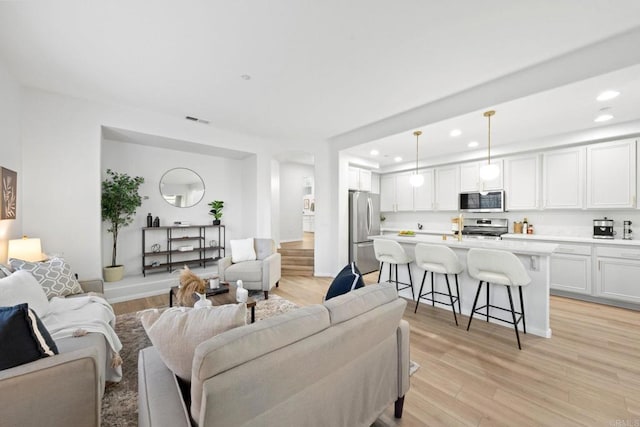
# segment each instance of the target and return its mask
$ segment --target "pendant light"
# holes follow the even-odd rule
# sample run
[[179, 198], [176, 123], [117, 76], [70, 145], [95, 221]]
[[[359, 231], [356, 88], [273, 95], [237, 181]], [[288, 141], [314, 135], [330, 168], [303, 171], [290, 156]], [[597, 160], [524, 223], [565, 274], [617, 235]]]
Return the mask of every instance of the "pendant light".
[[495, 113], [494, 109], [484, 112], [484, 116], [488, 118], [488, 159], [487, 164], [482, 166], [479, 171], [480, 177], [483, 181], [490, 181], [498, 177], [500, 171], [498, 165], [494, 163], [493, 165], [491, 162], [491, 118]]
[[419, 187], [423, 185], [424, 181], [424, 176], [419, 174], [418, 171], [418, 140], [419, 136], [423, 133], [420, 131], [416, 131], [413, 133], [416, 137], [416, 165], [415, 172], [410, 178], [410, 184], [414, 187]]

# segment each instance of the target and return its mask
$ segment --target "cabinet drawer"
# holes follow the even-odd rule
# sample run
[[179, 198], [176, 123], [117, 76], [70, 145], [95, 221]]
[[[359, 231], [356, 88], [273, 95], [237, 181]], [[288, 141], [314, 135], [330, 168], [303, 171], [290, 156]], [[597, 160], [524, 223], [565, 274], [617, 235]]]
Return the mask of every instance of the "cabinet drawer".
[[585, 245], [563, 244], [559, 244], [554, 252], [555, 253], [570, 254], [581, 255], [585, 255], [590, 256], [592, 252], [591, 246]]
[[596, 248], [596, 252], [597, 256], [616, 258], [635, 259], [640, 261], [640, 248], [631, 248], [609, 247], [602, 246]]

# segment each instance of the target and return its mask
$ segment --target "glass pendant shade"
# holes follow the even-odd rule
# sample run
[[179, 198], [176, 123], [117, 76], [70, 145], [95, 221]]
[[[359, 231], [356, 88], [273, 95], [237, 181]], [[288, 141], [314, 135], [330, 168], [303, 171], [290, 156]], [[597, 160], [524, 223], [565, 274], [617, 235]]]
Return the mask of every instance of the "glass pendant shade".
[[416, 173], [412, 175], [411, 175], [409, 180], [411, 185], [414, 187], [419, 187], [423, 185], [424, 181], [424, 176], [420, 174]]

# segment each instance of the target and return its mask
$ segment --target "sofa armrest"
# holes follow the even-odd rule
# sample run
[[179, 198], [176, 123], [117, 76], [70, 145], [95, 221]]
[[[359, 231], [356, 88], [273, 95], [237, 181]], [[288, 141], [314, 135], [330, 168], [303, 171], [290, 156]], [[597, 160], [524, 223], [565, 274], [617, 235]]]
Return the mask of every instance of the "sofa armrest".
[[104, 294], [104, 283], [102, 279], [92, 279], [90, 280], [80, 280], [79, 282], [82, 288], [85, 293], [92, 292]]
[[263, 260], [262, 275], [263, 275], [262, 279], [263, 289], [264, 291], [268, 291], [275, 286], [276, 282], [280, 281], [281, 275], [281, 254], [276, 252], [270, 255]]
[[409, 379], [410, 360], [409, 341], [410, 327], [408, 322], [404, 320], [401, 320], [397, 330], [398, 344], [398, 363], [399, 373], [398, 382], [399, 388], [398, 393], [398, 397], [403, 397], [408, 391], [410, 386]]
[[101, 402], [99, 385], [98, 351], [92, 347], [78, 350], [48, 357], [23, 365], [0, 371], [0, 412], [3, 426], [45, 425], [54, 427], [71, 426], [100, 426], [100, 408]]
[[226, 281], [225, 276], [224, 274], [226, 269], [232, 264], [231, 260], [231, 256], [227, 256], [222, 258], [218, 261], [218, 274], [219, 276], [221, 281]]

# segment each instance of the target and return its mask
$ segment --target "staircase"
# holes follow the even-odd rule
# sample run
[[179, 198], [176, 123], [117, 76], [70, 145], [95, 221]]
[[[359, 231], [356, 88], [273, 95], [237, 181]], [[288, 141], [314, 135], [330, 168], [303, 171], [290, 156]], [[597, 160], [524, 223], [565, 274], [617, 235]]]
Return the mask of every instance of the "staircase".
[[281, 276], [313, 276], [314, 264], [314, 249], [303, 249], [282, 247], [278, 251], [281, 255]]

